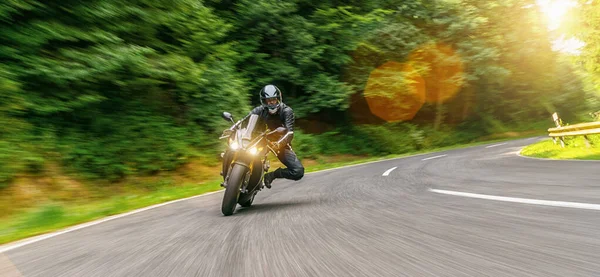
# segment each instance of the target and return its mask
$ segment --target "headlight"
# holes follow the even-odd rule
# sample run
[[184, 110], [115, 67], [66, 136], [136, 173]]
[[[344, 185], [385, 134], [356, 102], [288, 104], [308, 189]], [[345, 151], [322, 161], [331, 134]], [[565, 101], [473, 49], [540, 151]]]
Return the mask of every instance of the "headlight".
[[255, 147], [253, 147], [249, 149], [248, 152], [252, 155], [256, 155], [258, 153], [258, 149]]
[[234, 141], [234, 143], [233, 141], [230, 145], [230, 148], [233, 150], [235, 150], [239, 149], [239, 145], [238, 143]]

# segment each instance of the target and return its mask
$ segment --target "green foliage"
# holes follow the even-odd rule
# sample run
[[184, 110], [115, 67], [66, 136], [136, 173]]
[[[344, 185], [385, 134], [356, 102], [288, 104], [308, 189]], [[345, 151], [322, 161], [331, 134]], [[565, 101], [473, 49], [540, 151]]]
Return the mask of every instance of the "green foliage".
[[39, 208], [39, 209], [30, 215], [27, 219], [20, 223], [17, 227], [21, 229], [32, 228], [39, 228], [48, 227], [53, 225], [62, 221], [65, 214], [65, 212], [62, 206], [53, 204], [49, 204]]
[[0, 189], [8, 185], [8, 184], [17, 173], [23, 170], [22, 160], [20, 160], [21, 152], [19, 148], [7, 141], [0, 141]]
[[388, 128], [385, 126], [372, 126], [366, 125], [357, 127], [357, 135], [364, 138], [366, 143], [370, 143], [373, 152], [379, 155], [384, 154], [396, 154], [405, 153], [413, 151], [417, 148], [416, 140], [411, 135], [409, 129], [404, 126], [395, 126]]
[[27, 143], [25, 136], [31, 127], [27, 122], [17, 117], [23, 112], [25, 102], [22, 96], [18, 83], [14, 81], [14, 75], [9, 73], [5, 66], [0, 65], [0, 95], [0, 189], [8, 184], [16, 174], [26, 169], [26, 162], [25, 158], [28, 156], [22, 146]]
[[482, 136], [487, 134], [481, 126], [467, 122], [459, 126], [457, 130], [450, 129], [436, 130], [431, 126], [419, 126], [408, 123], [397, 123], [381, 125], [364, 125], [341, 127], [335, 130], [319, 134], [306, 134], [300, 131], [294, 138], [293, 146], [300, 158], [316, 158], [320, 155], [337, 155], [341, 154], [360, 155], [373, 155], [377, 156], [393, 154], [400, 154], [449, 146], [469, 143]]
[[213, 144], [214, 138], [206, 135], [225, 126], [218, 114], [224, 110], [240, 113], [246, 112], [249, 108], [244, 88], [245, 81], [236, 71], [233, 60], [236, 54], [228, 43], [221, 41], [231, 27], [199, 2], [190, 0], [168, 1], [136, 1], [102, 0], [102, 1], [47, 3], [41, 1], [9, 2], [0, 6], [0, 15], [4, 19], [0, 24], [0, 87], [3, 91], [0, 112], [0, 122], [6, 130], [2, 130], [0, 182], [6, 182], [18, 172], [26, 170], [36, 172], [43, 171], [44, 155], [55, 149], [39, 149], [38, 133], [50, 129], [65, 164], [79, 171], [114, 180], [130, 174], [143, 174], [174, 169], [190, 156], [189, 146], [201, 147]]
[[299, 130], [300, 131], [294, 131], [294, 137], [292, 145], [294, 150], [300, 159], [309, 158], [313, 159], [317, 158], [317, 155], [321, 153], [321, 146], [316, 135], [307, 134]]
[[[580, 28], [587, 46], [581, 59], [575, 59], [585, 68], [550, 50], [551, 37], [535, 8], [523, 8], [536, 2], [532, 0], [482, 1], [468, 0], [438, 1], [410, 0], [335, 1], [217, 0], [156, 0], [26, 1], [6, 0], [0, 7], [0, 188], [22, 173], [33, 174], [44, 172], [46, 163], [59, 161], [73, 171], [86, 173], [90, 177], [118, 180], [129, 175], [150, 174], [174, 169], [196, 156], [211, 155], [219, 151], [217, 134], [229, 124], [220, 118], [221, 111], [229, 111], [239, 118], [247, 113], [260, 87], [272, 82], [283, 89], [285, 102], [294, 107], [297, 119], [320, 118], [332, 124], [334, 131], [317, 134], [298, 132], [293, 145], [301, 157], [315, 158], [323, 154], [387, 155], [471, 141], [478, 137], [545, 120], [556, 111], [569, 121], [589, 112], [600, 102], [594, 80], [598, 79], [597, 42], [593, 31], [599, 17], [596, 3], [580, 17], [593, 28]], [[439, 95], [441, 83], [435, 83], [444, 70], [459, 61], [464, 69], [443, 82], [460, 88], [448, 99], [426, 102], [411, 121], [391, 124], [353, 125], [350, 96], [361, 96], [372, 70], [390, 61], [412, 64], [426, 82], [426, 96]], [[449, 55], [441, 50], [448, 48], [457, 55]], [[381, 91], [393, 95], [394, 91]]]
[[309, 153], [306, 157], [316, 157], [316, 154], [329, 155], [341, 154], [364, 155], [377, 155], [398, 154], [410, 152], [421, 148], [424, 139], [422, 131], [417, 130], [416, 126], [409, 124], [397, 124], [388, 126], [368, 125], [354, 126], [341, 128], [318, 135], [313, 135], [301, 134], [294, 139], [294, 146], [298, 138], [301, 148], [297, 148], [299, 153], [307, 152]]
[[583, 89], [585, 93], [582, 98], [586, 100], [585, 113], [596, 112], [600, 103], [600, 64], [598, 63], [600, 55], [600, 40], [597, 34], [600, 23], [600, 5], [594, 1], [584, 1], [580, 0], [576, 1], [579, 6], [575, 9], [571, 9], [565, 18], [568, 20], [561, 30], [569, 37], [574, 38], [584, 43], [579, 55], [572, 56], [572, 60], [578, 70], [577, 72], [583, 81]]
[[224, 5], [220, 2], [215, 1], [214, 5], [228, 20], [234, 27], [228, 38], [238, 43], [237, 48], [242, 52], [239, 63], [249, 80], [251, 91], [255, 92], [268, 83], [274, 83], [284, 89], [284, 100], [294, 106], [298, 117], [328, 109], [345, 110], [348, 106], [348, 98], [354, 91], [353, 87], [340, 80], [339, 76], [342, 72], [344, 66], [351, 62], [350, 51], [354, 51], [361, 40], [361, 34], [375, 26], [386, 12], [378, 9], [364, 11], [355, 6], [339, 6], [330, 2], [314, 3], [299, 1], [291, 1], [287, 2], [267, 0], [256, 1], [252, 0], [233, 1], [233, 5]]
[[110, 180], [115, 180], [131, 174], [150, 174], [166, 170], [173, 170], [179, 165], [186, 162], [189, 157], [188, 144], [188, 138], [185, 128], [175, 126], [163, 117], [152, 115], [145, 112], [139, 112], [138, 114], [117, 116], [113, 118], [104, 118], [94, 123], [94, 129], [84, 133], [72, 131], [63, 142], [61, 149], [64, 154], [63, 162], [82, 172], [89, 172], [95, 177], [104, 177]]

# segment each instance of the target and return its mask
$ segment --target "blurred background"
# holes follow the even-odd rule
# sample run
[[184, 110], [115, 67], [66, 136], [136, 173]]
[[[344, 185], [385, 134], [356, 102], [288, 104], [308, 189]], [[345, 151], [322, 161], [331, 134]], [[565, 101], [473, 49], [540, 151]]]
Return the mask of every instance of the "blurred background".
[[295, 110], [298, 130], [293, 147], [307, 166], [419, 151], [487, 139], [543, 133], [553, 125], [551, 114], [557, 111], [565, 122], [575, 123], [596, 120], [592, 115], [600, 109], [598, 89], [600, 36], [595, 35], [600, 23], [600, 9], [597, 1], [553, 0], [402, 0], [320, 1], [232, 0], [70, 0], [60, 1], [4, 0], [0, 6], [0, 219], [0, 242], [170, 199], [217, 189], [219, 154], [225, 147], [217, 138], [228, 125], [219, 115], [228, 110], [238, 119], [259, 103], [258, 90], [266, 84], [275, 84], [283, 90], [283, 100]]

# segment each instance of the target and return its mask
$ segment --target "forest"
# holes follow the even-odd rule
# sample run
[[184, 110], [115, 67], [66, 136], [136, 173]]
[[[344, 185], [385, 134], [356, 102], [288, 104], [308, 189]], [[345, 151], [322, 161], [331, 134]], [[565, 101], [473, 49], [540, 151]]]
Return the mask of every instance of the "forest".
[[[193, 160], [215, 159], [224, 147], [217, 137], [230, 125], [220, 117], [225, 110], [240, 119], [259, 103], [258, 92], [263, 85], [276, 84], [283, 92], [283, 101], [294, 109], [298, 130], [293, 147], [302, 159], [326, 155], [387, 155], [470, 142], [482, 137], [513, 131], [544, 130], [552, 126], [551, 113], [558, 112], [565, 122], [576, 123], [595, 120], [592, 115], [599, 110], [600, 40], [596, 30], [600, 24], [600, 9], [597, 1], [573, 1], [557, 27], [558, 18], [544, 11], [543, 1], [523, 0], [482, 1], [472, 0], [366, 0], [362, 1], [310, 0], [96, 0], [78, 1], [4, 0], [0, 8], [0, 189], [9, 187], [14, 179], [22, 174], [37, 175], [57, 166], [69, 174], [89, 180], [119, 181], [131, 176], [147, 176], [174, 171]], [[557, 41], [581, 45], [575, 49], [557, 48]]]

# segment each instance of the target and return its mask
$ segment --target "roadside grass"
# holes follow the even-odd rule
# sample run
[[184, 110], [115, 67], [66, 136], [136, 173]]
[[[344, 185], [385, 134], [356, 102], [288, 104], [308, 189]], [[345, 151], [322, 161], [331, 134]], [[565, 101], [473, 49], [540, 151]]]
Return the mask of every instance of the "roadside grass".
[[546, 140], [527, 146], [521, 151], [521, 155], [538, 158], [557, 159], [563, 159], [568, 160], [568, 159], [591, 160], [600, 160], [600, 135], [595, 135], [593, 136], [588, 136], [591, 146], [588, 148], [583, 137], [565, 137], [565, 148], [562, 148], [558, 139], [556, 144], [550, 139]]
[[[140, 189], [129, 189], [115, 196], [93, 200], [85, 203], [67, 203], [59, 201], [51, 201], [6, 217], [0, 218], [0, 244], [6, 243], [29, 237], [46, 233], [74, 225], [94, 220], [169, 201], [193, 196], [219, 190], [220, 176], [219, 177], [200, 184], [194, 183], [187, 183], [179, 185], [174, 185], [170, 182], [157, 181], [154, 185], [145, 185]], [[490, 140], [419, 151], [397, 155], [389, 155], [376, 157], [362, 156], [344, 156], [322, 157], [306, 162], [306, 172], [313, 172], [345, 166], [388, 159], [441, 151], [463, 148], [526, 137], [532, 137], [531, 132], [526, 135], [512, 134], [508, 137]], [[271, 166], [275, 168], [280, 165], [275, 161]]]
[[0, 220], [0, 244], [6, 243], [20, 239], [53, 231], [70, 226], [137, 209], [169, 201], [202, 194], [221, 189], [219, 185], [219, 181], [213, 181], [202, 184], [186, 184], [175, 187], [163, 187], [151, 192], [140, 191], [137, 193], [116, 196], [91, 202], [84, 204], [54, 203], [49, 203], [27, 210], [10, 217]]

